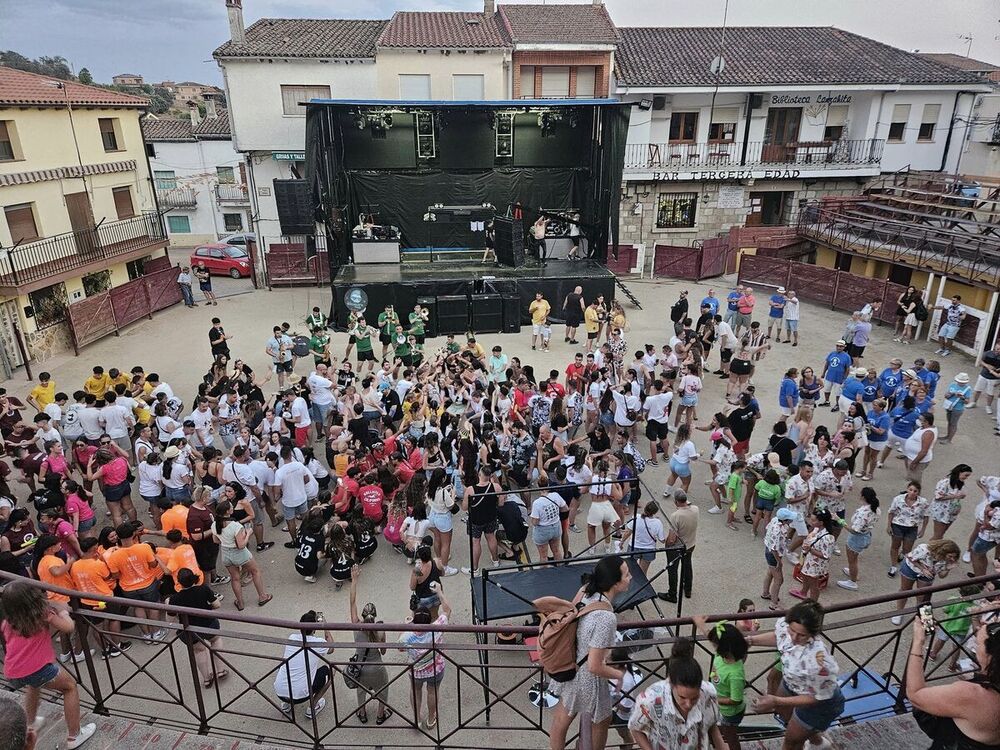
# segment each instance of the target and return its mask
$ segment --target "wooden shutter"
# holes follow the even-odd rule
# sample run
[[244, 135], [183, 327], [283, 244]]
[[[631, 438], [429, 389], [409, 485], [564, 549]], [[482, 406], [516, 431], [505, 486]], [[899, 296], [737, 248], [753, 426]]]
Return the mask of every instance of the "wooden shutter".
[[113, 188], [113, 196], [117, 214], [118, 220], [134, 217], [135, 213], [130, 190], [131, 189], [127, 186]]
[[39, 235], [30, 203], [6, 207], [4, 211], [13, 244], [39, 239]]

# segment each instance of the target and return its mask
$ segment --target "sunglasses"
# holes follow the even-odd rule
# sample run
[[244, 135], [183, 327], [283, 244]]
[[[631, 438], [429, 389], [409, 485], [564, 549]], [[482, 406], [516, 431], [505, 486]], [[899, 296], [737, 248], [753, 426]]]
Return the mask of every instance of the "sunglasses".
[[110, 445], [111, 443], [111, 441], [100, 441], [100, 444], [103, 445]]

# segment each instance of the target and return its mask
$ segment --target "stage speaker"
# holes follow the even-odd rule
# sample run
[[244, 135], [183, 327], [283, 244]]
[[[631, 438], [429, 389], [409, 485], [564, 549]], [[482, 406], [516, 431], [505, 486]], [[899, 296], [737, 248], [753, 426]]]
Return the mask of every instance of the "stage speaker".
[[519, 295], [504, 295], [502, 300], [503, 306], [503, 333], [519, 333], [521, 328], [520, 319], [520, 309], [521, 303]]
[[437, 307], [437, 297], [418, 297], [415, 303], [428, 311], [428, 317], [425, 326], [425, 334], [426, 338], [432, 338], [438, 336]]
[[472, 330], [478, 333], [500, 333], [503, 329], [503, 300], [499, 294], [480, 294], [472, 297]]
[[522, 220], [498, 216], [493, 219], [495, 238], [495, 252], [498, 265], [517, 268], [524, 265], [524, 236]]
[[470, 308], [468, 295], [436, 296], [436, 303], [437, 313], [436, 317], [437, 325], [437, 335], [463, 334], [470, 330]]

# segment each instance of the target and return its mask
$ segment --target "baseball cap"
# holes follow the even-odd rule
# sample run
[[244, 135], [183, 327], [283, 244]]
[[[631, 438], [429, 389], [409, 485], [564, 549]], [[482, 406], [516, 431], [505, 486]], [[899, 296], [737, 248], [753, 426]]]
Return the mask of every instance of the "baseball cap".
[[786, 507], [778, 509], [776, 516], [780, 523], [781, 522], [792, 521], [796, 519], [797, 515], [794, 511]]
[[844, 339], [840, 339], [835, 342], [835, 345], [840, 346], [846, 346], [846, 342]]

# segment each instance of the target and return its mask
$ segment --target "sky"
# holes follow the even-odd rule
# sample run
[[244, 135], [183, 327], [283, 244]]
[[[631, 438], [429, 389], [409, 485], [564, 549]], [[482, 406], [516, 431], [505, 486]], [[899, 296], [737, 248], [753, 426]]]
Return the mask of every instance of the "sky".
[[[221, 75], [211, 55], [214, 49], [229, 38], [225, 0], [0, 0], [0, 49], [12, 49], [28, 56], [63, 55], [76, 71], [86, 66], [97, 81], [108, 82], [113, 74], [125, 72], [142, 74], [147, 82], [191, 80], [221, 85]], [[728, 25], [833, 25], [909, 50], [966, 54], [971, 36], [971, 57], [1000, 64], [1000, 7], [995, 0], [839, 0], [821, 3], [816, 0], [730, 0]], [[246, 25], [262, 17], [315, 18], [388, 18], [395, 10], [482, 10], [482, 0], [292, 0], [243, 0]], [[606, 0], [608, 8], [617, 25], [721, 25], [727, 0]]]

